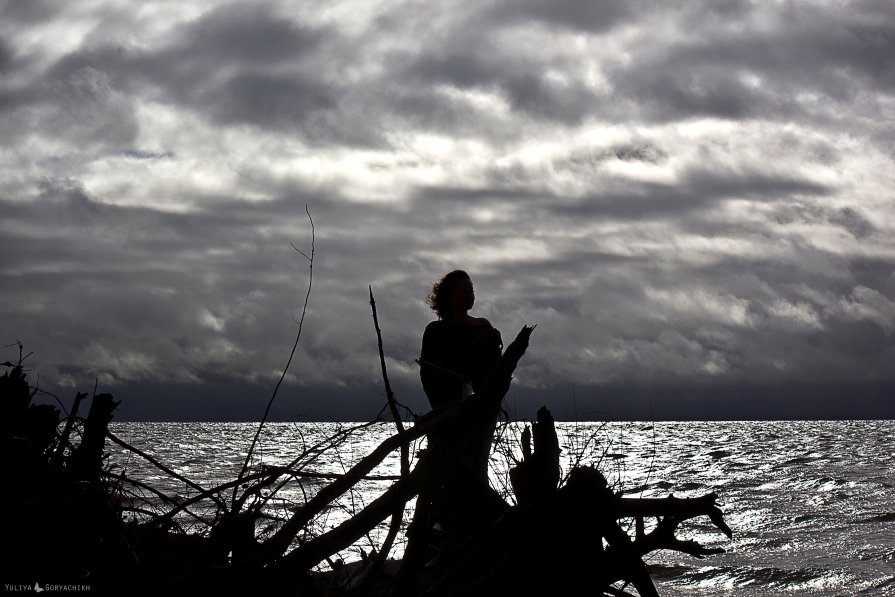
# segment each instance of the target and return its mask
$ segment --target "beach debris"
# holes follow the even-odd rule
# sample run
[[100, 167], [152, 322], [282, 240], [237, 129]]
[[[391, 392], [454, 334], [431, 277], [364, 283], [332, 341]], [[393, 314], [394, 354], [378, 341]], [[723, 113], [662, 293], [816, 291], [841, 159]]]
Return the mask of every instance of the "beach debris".
[[[553, 417], [545, 406], [538, 411], [519, 444], [520, 457], [509, 473], [515, 503], [487, 488], [464, 487], [462, 504], [443, 490], [444, 480], [457, 472], [449, 452], [426, 449], [411, 468], [407, 463], [385, 491], [330, 529], [313, 525], [390, 455], [451, 423], [471, 427], [490, 417], [506, 395], [515, 368], [528, 347], [533, 328], [525, 326], [509, 346], [479, 393], [417, 417], [410, 425], [396, 420], [395, 432], [339, 475], [317, 475], [307, 466], [322, 454], [337, 450], [351, 433], [375, 422], [344, 429], [312, 445], [304, 445], [291, 464], [246, 466], [235, 480], [209, 488], [189, 480], [144, 451], [131, 446], [107, 430], [118, 402], [108, 394], [93, 395], [86, 419], [76, 413], [87, 396], [79, 393], [65, 422], [56, 408], [30, 404], [31, 392], [20, 363], [0, 378], [0, 400], [9, 416], [3, 417], [3, 457], [11, 483], [3, 493], [2, 522], [14, 531], [6, 537], [29, 538], [7, 562], [21, 570], [23, 585], [37, 578], [74, 582], [87, 575], [93, 594], [113, 593], [126, 584], [129, 592], [146, 596], [243, 592], [329, 597], [352, 594], [408, 596], [417, 595], [569, 594], [587, 586], [596, 594], [625, 595], [629, 585], [641, 596], [658, 595], [643, 558], [655, 550], [675, 550], [701, 559], [724, 550], [677, 537], [682, 522], [705, 515], [727, 537], [732, 536], [713, 493], [691, 498], [630, 498], [612, 490], [598, 468], [578, 464], [561, 480], [560, 449]], [[177, 500], [107, 464], [106, 439], [182, 482], [189, 491]], [[390, 537], [404, 529], [402, 560], [387, 560], [390, 544], [372, 546], [355, 562], [344, 562], [345, 551], [390, 519]], [[301, 503], [281, 509], [281, 517], [271, 518], [264, 506], [290, 481], [307, 477], [321, 485]], [[402, 518], [415, 498], [414, 518], [405, 526]], [[398, 413], [389, 388], [391, 415]], [[380, 351], [384, 379], [386, 361]]]

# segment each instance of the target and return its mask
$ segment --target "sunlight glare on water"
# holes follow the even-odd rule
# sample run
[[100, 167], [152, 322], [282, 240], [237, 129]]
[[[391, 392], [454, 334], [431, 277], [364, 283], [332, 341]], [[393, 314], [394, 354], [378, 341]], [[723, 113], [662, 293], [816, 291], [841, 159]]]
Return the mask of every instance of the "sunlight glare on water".
[[[693, 497], [715, 492], [735, 537], [730, 541], [705, 518], [683, 524], [678, 536], [727, 551], [700, 560], [677, 552], [655, 551], [647, 560], [662, 595], [876, 595], [895, 594], [895, 477], [892, 472], [895, 423], [888, 421], [748, 422], [558, 423], [564, 473], [574, 464], [598, 466], [614, 488], [629, 497]], [[205, 488], [235, 479], [257, 426], [251, 423], [113, 423], [112, 432]], [[336, 423], [268, 423], [255, 455], [266, 465], [284, 465], [338, 428]], [[351, 434], [338, 448], [307, 459], [304, 471], [316, 474], [341, 474], [394, 432], [394, 425], [380, 422]], [[399, 456], [396, 451], [370, 474], [379, 478], [362, 482], [342, 500], [343, 506], [317, 522], [319, 531], [336, 526], [391, 485], [388, 477], [399, 474]], [[194, 491], [142, 460], [113, 445], [110, 461], [130, 475], [181, 499]], [[508, 492], [506, 446], [516, 458], [522, 457], [518, 439], [524, 424], [512, 423], [501, 430], [501, 447], [492, 458], [492, 483], [498, 491]], [[289, 485], [267, 504], [273, 514], [288, 516], [292, 508], [330, 481], [309, 476]], [[343, 554], [347, 562], [358, 558], [358, 549]], [[422, 440], [413, 447], [412, 454], [425, 445]], [[372, 538], [381, 541], [384, 528]]]

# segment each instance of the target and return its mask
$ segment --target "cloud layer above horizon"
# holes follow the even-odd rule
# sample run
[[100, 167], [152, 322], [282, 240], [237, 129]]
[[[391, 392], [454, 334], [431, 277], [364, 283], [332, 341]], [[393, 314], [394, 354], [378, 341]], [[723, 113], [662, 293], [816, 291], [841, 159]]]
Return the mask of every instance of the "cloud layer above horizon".
[[423, 300], [433, 281], [453, 268], [468, 269], [478, 289], [477, 314], [488, 317], [509, 340], [524, 323], [538, 323], [533, 346], [516, 379], [525, 388], [562, 388], [592, 384], [891, 383], [895, 376], [895, 4], [885, 0], [852, 2], [739, 2], [561, 1], [253, 3], [186, 1], [136, 3], [107, 0], [83, 2], [11, 1], [0, 7], [0, 192], [4, 345], [21, 339], [42, 379], [65, 386], [113, 388], [146, 382], [199, 383], [212, 378], [250, 379], [268, 388], [286, 362], [308, 282], [308, 262], [297, 250], [311, 250], [310, 210], [316, 235], [313, 287], [302, 340], [288, 380], [294, 384], [364, 390], [379, 386], [379, 365], [367, 294], [373, 285], [393, 379], [415, 384], [419, 337], [431, 315]]

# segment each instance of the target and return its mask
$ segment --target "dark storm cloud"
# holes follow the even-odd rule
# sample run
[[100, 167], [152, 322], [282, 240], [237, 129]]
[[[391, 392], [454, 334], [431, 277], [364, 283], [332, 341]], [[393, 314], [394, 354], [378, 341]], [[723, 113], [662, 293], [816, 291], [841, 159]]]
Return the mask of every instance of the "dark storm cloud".
[[861, 215], [860, 212], [850, 207], [845, 207], [838, 210], [829, 216], [830, 222], [845, 229], [856, 238], [864, 238], [872, 234], [875, 230], [874, 225]]
[[[895, 38], [889, 34], [895, 21], [895, 9], [876, 3], [854, 3], [835, 7], [799, 4], [768, 14], [767, 7], [755, 5], [737, 21], [707, 19], [718, 27], [704, 28], [707, 15], [700, 10], [685, 11], [681, 29], [701, 31], [699, 36], [686, 36], [671, 43], [645, 43], [633, 48], [635, 55], [629, 66], [614, 66], [610, 77], [617, 92], [634, 100], [646, 117], [663, 119], [706, 115], [738, 119], [758, 116], [788, 118], [800, 113], [806, 117], [823, 110], [799, 100], [798, 94], [816, 93], [839, 105], [855, 100], [873, 106], [874, 100], [861, 92], [867, 87], [890, 89], [893, 81], [893, 61]], [[758, 23], [758, 31], [749, 24]]]
[[[731, 198], [748, 199], [760, 202], [784, 202], [793, 197], [822, 197], [832, 194], [833, 188], [813, 182], [783, 175], [772, 175], [760, 172], [727, 172], [694, 167], [682, 174], [677, 184], [642, 182], [635, 183], [627, 179], [603, 180], [600, 191], [579, 196], [557, 195], [548, 191], [540, 192], [527, 188], [493, 186], [484, 188], [426, 187], [418, 190], [417, 201], [440, 201], [461, 202], [471, 206], [491, 202], [503, 210], [536, 211], [548, 216], [563, 216], [579, 222], [584, 218], [595, 221], [602, 218], [646, 220], [653, 218], [675, 219], [686, 216], [688, 212], [718, 205]], [[852, 230], [868, 231], [871, 225], [851, 210], [847, 209], [830, 215], [830, 221]], [[623, 154], [625, 160], [633, 159], [630, 154]]]
[[124, 156], [135, 159], [142, 160], [170, 159], [176, 157], [175, 153], [171, 151], [152, 151], [136, 149], [128, 149], [123, 152]]
[[[15, 269], [5, 274], [6, 310], [29, 300], [56, 306], [37, 321], [25, 320], [18, 327], [24, 337], [51, 339], [50, 344], [41, 346], [43, 359], [60, 359], [63, 368], [83, 367], [111, 383], [139, 379], [191, 381], [219, 370], [232, 370], [226, 359], [255, 354], [249, 344], [271, 342], [281, 336], [269, 324], [288, 330], [293, 305], [259, 297], [274, 293], [284, 279], [297, 275], [286, 235], [267, 240], [250, 225], [251, 217], [272, 219], [271, 209], [218, 208], [212, 213], [168, 214], [140, 208], [132, 209], [101, 205], [91, 199], [76, 185], [49, 187], [40, 200], [31, 205], [20, 205], [16, 215], [6, 221], [3, 248], [18, 255]], [[58, 355], [56, 344], [82, 347], [73, 355]], [[264, 321], [264, 311], [278, 312], [280, 323]], [[244, 377], [267, 376], [267, 371], [242, 371]], [[220, 320], [226, 312], [233, 320], [229, 330]], [[247, 344], [237, 347], [228, 338], [238, 337]], [[278, 252], [268, 244], [286, 247]], [[122, 346], [116, 338], [128, 339]], [[260, 327], [249, 325], [255, 319]], [[118, 366], [109, 367], [109, 359]]]
[[245, 123], [274, 128], [281, 127], [306, 129], [308, 120], [317, 112], [335, 107], [338, 89], [332, 85], [325, 64], [318, 64], [312, 59], [327, 36], [337, 36], [336, 32], [305, 27], [271, 13], [267, 7], [255, 5], [229, 4], [214, 10], [175, 32], [170, 47], [164, 51], [139, 56], [137, 63], [149, 80], [168, 95], [223, 123]]
[[7, 0], [0, 8], [0, 17], [7, 21], [23, 25], [38, 23], [52, 16], [58, 9], [58, 5], [50, 0]]
[[[253, 203], [221, 198], [202, 208], [180, 213], [106, 205], [90, 195], [77, 180], [44, 180], [36, 201], [11, 203], [16, 213], [5, 220], [0, 250], [17, 256], [15, 266], [4, 273], [5, 313], [29, 304], [33, 307], [55, 305], [39, 319], [21, 319], [16, 329], [40, 355], [43, 373], [73, 384], [96, 375], [109, 387], [140, 381], [194, 383], [228, 374], [263, 385], [272, 378], [293, 333], [307, 275], [307, 262], [290, 244], [310, 253], [309, 223], [301, 205], [302, 191], [294, 187], [289, 197]], [[316, 294], [322, 294], [321, 305], [310, 303], [315, 324], [308, 325], [295, 374], [307, 384], [341, 384], [340, 374], [350, 386], [375, 380], [375, 360], [344, 377], [343, 366], [371, 349], [372, 334], [363, 334], [349, 345], [332, 341], [356, 334], [357, 321], [367, 321], [366, 288], [394, 270], [395, 264], [384, 263], [374, 267], [356, 258], [363, 253], [390, 255], [410, 254], [415, 241], [414, 231], [395, 237], [392, 211], [320, 203], [313, 216], [327, 223], [318, 226]], [[390, 343], [408, 361], [419, 351], [414, 327], [391, 333]], [[400, 321], [408, 300], [377, 286], [383, 304], [380, 312], [392, 322]], [[370, 229], [363, 238], [351, 233], [349, 221]], [[58, 350], [66, 346], [78, 347], [73, 354]]]
[[0, 39], [0, 73], [10, 71], [14, 66], [14, 51], [7, 43]]
[[795, 222], [812, 223], [827, 222], [844, 230], [857, 239], [867, 238], [876, 232], [876, 227], [860, 213], [860, 211], [852, 207], [844, 207], [836, 209], [825, 208], [821, 206], [803, 202], [796, 202], [781, 207], [774, 213], [773, 221], [782, 224], [791, 224]]
[[256, 6], [239, 3], [231, 3], [217, 7], [174, 32], [171, 52], [163, 56], [173, 60], [175, 69], [183, 68], [189, 72], [196, 72], [214, 63], [230, 65], [269, 66], [307, 57], [321, 41], [324, 32], [303, 27], [292, 21], [278, 16], [267, 6], [262, 5]]
[[171, 31], [166, 44], [158, 47], [138, 48], [103, 42], [88, 45], [63, 58], [46, 73], [40, 86], [26, 92], [30, 100], [57, 106], [65, 95], [74, 97], [59, 108], [70, 110], [82, 100], [76, 93], [86, 85], [78, 85], [79, 80], [92, 77], [104, 91], [142, 95], [157, 101], [174, 102], [192, 110], [199, 116], [223, 123], [242, 123], [275, 129], [290, 129], [303, 133], [311, 140], [323, 140], [339, 134], [332, 118], [322, 120], [320, 114], [336, 108], [340, 92], [336, 77], [319, 60], [320, 45], [334, 42], [338, 32], [305, 26], [280, 16], [268, 5], [225, 4]]
[[[391, 52], [385, 65], [389, 72], [380, 82], [386, 86], [384, 96], [393, 95], [415, 114], [434, 116], [434, 121], [419, 123], [422, 127], [439, 129], [458, 125], [453, 111], [445, 109], [446, 100], [437, 86], [445, 86], [459, 90], [492, 93], [506, 101], [514, 112], [535, 119], [574, 125], [597, 113], [605, 102], [604, 98], [576, 76], [559, 81], [551, 78], [548, 71], [565, 72], [576, 66], [576, 58], [539, 52], [537, 47], [526, 46], [524, 41], [507, 43], [499, 37], [501, 33], [514, 27], [536, 26], [541, 29], [557, 26], [580, 28], [592, 33], [607, 29], [631, 15], [632, 6], [622, 3], [603, 3], [591, 6], [585, 3], [563, 2], [548, 9], [536, 2], [485, 4], [455, 18], [410, 49]], [[379, 35], [406, 35], [403, 22], [393, 18], [380, 23]], [[473, 128], [482, 124], [474, 113], [466, 106], [463, 112]]]
[[[568, 125], [575, 125], [591, 114], [598, 99], [592, 91], [577, 81], [566, 83], [553, 82], [544, 76], [545, 67], [550, 65], [534, 60], [527, 61], [508, 54], [506, 50], [486, 42], [463, 50], [457, 48], [457, 54], [452, 55], [428, 54], [416, 59], [402, 75], [428, 88], [437, 84], [450, 85], [460, 89], [478, 90], [497, 93], [504, 98], [514, 110], [535, 118], [558, 122]], [[561, 69], [563, 65], [557, 63], [556, 67]]]
[[[854, 95], [865, 86], [891, 85], [893, 37], [886, 34], [895, 18], [892, 11], [879, 6], [871, 19], [866, 13], [843, 8], [801, 6], [767, 15], [760, 5], [707, 3], [678, 13], [661, 6], [651, 12], [643, 6], [570, 3], [548, 8], [540, 3], [513, 3], [485, 8], [478, 19], [458, 20], [454, 28], [398, 61], [397, 81], [408, 79], [424, 85], [438, 84], [497, 93], [506, 99], [513, 109], [532, 117], [573, 125], [593, 117], [641, 117], [664, 120], [695, 116], [745, 119], [757, 117], [790, 118], [800, 114], [821, 119], [829, 118], [823, 110], [799, 100], [799, 94], [820, 94], [839, 104], [859, 100], [873, 106], [873, 99]], [[561, 83], [547, 77], [547, 71], [574, 72], [575, 60], [503, 44], [493, 33], [520, 23], [535, 27], [570, 27], [597, 34], [646, 13], [659, 25], [675, 24], [682, 34], [666, 41], [661, 29], [644, 28], [637, 43], [627, 49], [632, 55], [624, 61], [608, 59], [605, 66], [611, 93], [573, 78]], [[438, 103], [437, 94], [431, 94], [430, 102]], [[700, 35], [687, 35], [687, 31], [700, 31]]]
[[733, 1], [673, 6], [651, 2], [547, 3], [527, 1], [312, 8], [269, 2], [204, 6], [172, 3], [163, 14], [102, 5], [7, 2], [0, 21], [1, 252], [11, 256], [0, 269], [4, 297], [0, 315], [35, 354], [43, 376], [82, 390], [97, 378], [111, 391], [152, 383], [186, 396], [194, 388], [208, 411], [213, 388], [251, 393], [276, 379], [293, 339], [309, 273], [307, 260], [290, 246], [311, 250], [306, 204], [316, 223], [314, 286], [302, 342], [287, 382], [292, 398], [311, 388], [380, 404], [379, 367], [367, 299], [368, 284], [376, 294], [392, 379], [421, 408], [416, 363], [420, 331], [432, 316], [422, 300], [440, 274], [460, 266], [471, 271], [478, 291], [477, 312], [495, 322], [508, 341], [524, 322], [539, 325], [514, 387], [555, 397], [570, 385], [636, 391], [650, 387], [695, 388], [817, 383], [877, 387], [891, 380], [895, 323], [895, 253], [891, 244], [893, 148], [887, 111], [892, 99], [894, 10], [889, 2], [759, 4]]
[[556, 2], [545, 3], [534, 0], [526, 0], [521, 2], [510, 1], [485, 3], [482, 17], [493, 22], [527, 23], [536, 22], [561, 28], [589, 33], [600, 33], [611, 29], [617, 25], [633, 21], [640, 11], [649, 9], [647, 3], [636, 1], [612, 0], [604, 2], [578, 2], [574, 0], [560, 0]]
[[133, 143], [137, 132], [134, 110], [129, 100], [116, 92], [107, 73], [103, 70], [86, 65], [66, 72], [63, 76], [53, 76], [27, 87], [11, 87], [5, 94], [5, 101], [0, 101], [0, 108], [5, 115], [0, 125], [0, 130], [9, 144], [24, 144], [28, 138], [36, 133], [51, 135], [71, 143], [86, 151], [98, 149], [107, 146], [126, 146]]

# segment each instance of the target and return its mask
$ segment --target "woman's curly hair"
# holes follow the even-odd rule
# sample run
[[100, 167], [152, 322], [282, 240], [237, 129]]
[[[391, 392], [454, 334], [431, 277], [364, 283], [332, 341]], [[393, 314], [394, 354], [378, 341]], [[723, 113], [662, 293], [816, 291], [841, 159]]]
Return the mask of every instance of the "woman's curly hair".
[[432, 291], [425, 300], [432, 310], [435, 311], [440, 319], [445, 319], [450, 313], [450, 298], [456, 283], [463, 280], [469, 280], [470, 276], [464, 270], [454, 270], [447, 274], [440, 280], [433, 285]]

